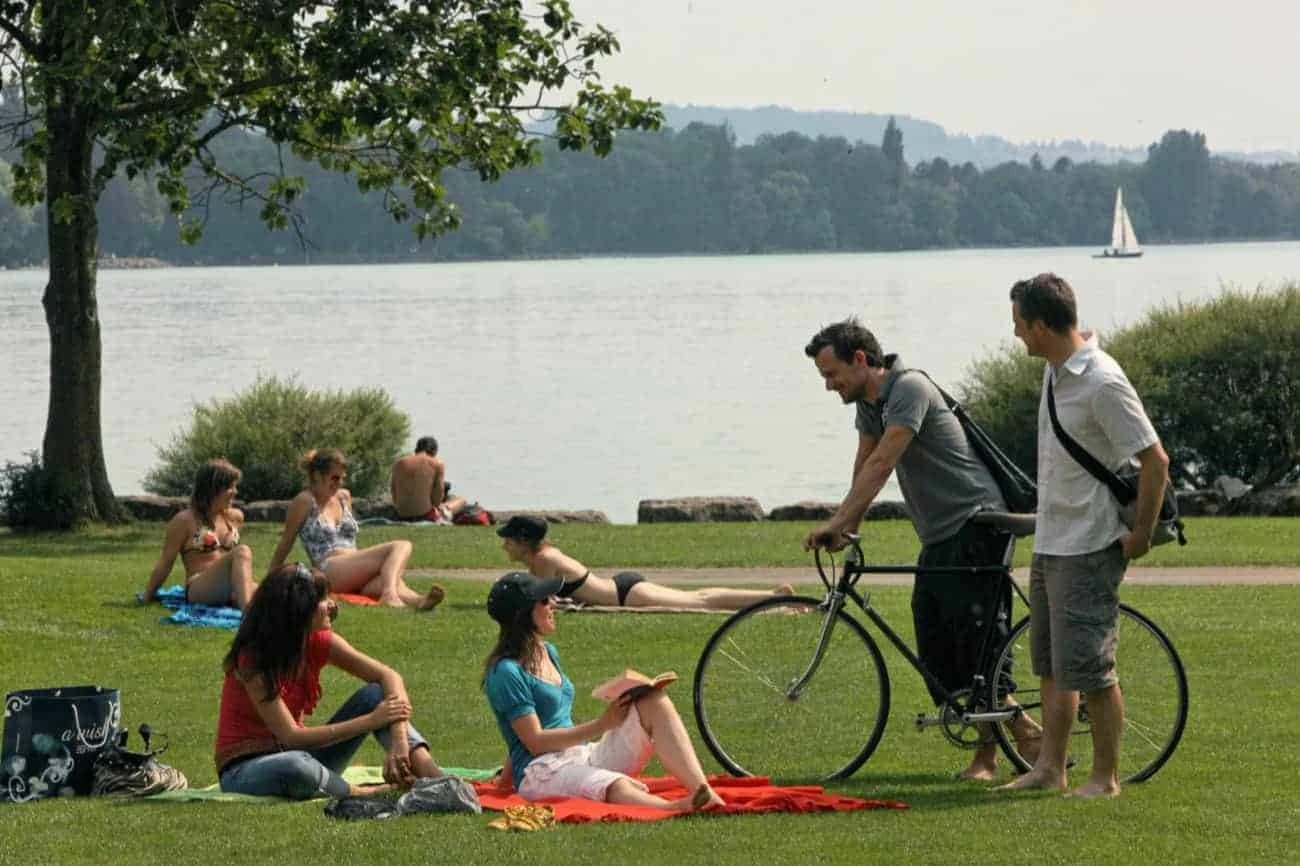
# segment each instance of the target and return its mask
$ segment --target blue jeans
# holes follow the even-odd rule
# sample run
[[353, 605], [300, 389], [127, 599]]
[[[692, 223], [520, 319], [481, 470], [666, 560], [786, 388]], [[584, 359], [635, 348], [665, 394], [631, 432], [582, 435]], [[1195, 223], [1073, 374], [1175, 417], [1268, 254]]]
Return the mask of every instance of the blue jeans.
[[[310, 751], [300, 750], [276, 752], [245, 759], [223, 770], [220, 776], [221, 791], [262, 796], [277, 796], [293, 799], [308, 799], [320, 796], [346, 797], [351, 787], [340, 775], [367, 735], [361, 735]], [[343, 722], [370, 713], [383, 699], [382, 688], [376, 683], [370, 683], [357, 690], [330, 719], [329, 723]], [[419, 732], [408, 723], [408, 742], [412, 751], [418, 746], [427, 747], [427, 742]], [[391, 745], [391, 736], [388, 726], [371, 732], [387, 753]]]

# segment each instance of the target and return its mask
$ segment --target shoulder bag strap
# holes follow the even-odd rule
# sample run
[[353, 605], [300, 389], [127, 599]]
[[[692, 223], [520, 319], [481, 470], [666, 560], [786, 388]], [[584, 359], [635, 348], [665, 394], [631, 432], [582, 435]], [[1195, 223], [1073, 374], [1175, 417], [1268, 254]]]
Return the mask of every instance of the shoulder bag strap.
[[1047, 388], [1047, 399], [1050, 418], [1054, 432], [1063, 447], [1083, 468], [1108, 487], [1121, 505], [1126, 505], [1136, 497], [1136, 492], [1086, 450], [1063, 429], [1058, 418], [1054, 401], [1053, 376], [1049, 374]]

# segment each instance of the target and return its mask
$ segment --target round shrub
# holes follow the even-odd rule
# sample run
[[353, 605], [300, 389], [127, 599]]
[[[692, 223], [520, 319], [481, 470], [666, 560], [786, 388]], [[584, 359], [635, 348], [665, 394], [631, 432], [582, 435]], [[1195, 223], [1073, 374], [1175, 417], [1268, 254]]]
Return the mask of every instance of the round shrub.
[[373, 496], [386, 489], [391, 464], [401, 453], [409, 433], [409, 420], [381, 387], [351, 390], [311, 391], [293, 379], [260, 378], [249, 388], [227, 400], [215, 400], [195, 407], [192, 425], [159, 450], [160, 463], [149, 471], [143, 485], [150, 492], [162, 495], [188, 496], [197, 467], [209, 458], [224, 457], [242, 470], [241, 499], [288, 499], [304, 488], [304, 480], [296, 462], [309, 448], [334, 447], [342, 450], [349, 462], [347, 485], [357, 497]]

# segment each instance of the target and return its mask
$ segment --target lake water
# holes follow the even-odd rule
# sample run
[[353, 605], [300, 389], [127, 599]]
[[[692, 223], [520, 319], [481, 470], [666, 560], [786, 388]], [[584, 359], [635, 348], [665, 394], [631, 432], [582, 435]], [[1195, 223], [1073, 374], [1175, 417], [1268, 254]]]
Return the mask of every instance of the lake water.
[[[459, 264], [273, 268], [200, 268], [100, 272], [100, 306], [104, 337], [103, 430], [110, 478], [118, 494], [138, 492], [159, 446], [188, 422], [194, 403], [232, 396], [261, 374], [294, 375], [311, 387], [383, 386], [412, 420], [412, 435], [437, 435], [456, 490], [492, 508], [596, 508], [617, 522], [634, 522], [639, 499], [694, 495], [750, 495], [769, 508], [805, 499], [837, 500], [847, 488], [856, 441], [852, 410], [824, 389], [802, 346], [821, 325], [857, 313], [891, 351], [945, 383], [957, 384], [972, 361], [1013, 338], [1007, 292], [1012, 281], [1054, 269], [1076, 286], [1083, 325], [1103, 330], [1132, 321], [1156, 304], [1210, 298], [1227, 285], [1249, 288], [1300, 278], [1300, 242], [1154, 247], [1140, 260], [1104, 261], [1079, 248], [735, 257], [620, 258]], [[41, 444], [48, 400], [48, 338], [40, 302], [44, 272], [0, 272], [0, 460], [15, 460]]]

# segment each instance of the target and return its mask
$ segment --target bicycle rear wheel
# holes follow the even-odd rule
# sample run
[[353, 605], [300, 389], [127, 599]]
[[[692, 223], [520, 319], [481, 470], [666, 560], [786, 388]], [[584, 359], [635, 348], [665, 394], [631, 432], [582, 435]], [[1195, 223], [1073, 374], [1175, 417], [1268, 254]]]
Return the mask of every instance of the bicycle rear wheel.
[[[1116, 668], [1125, 708], [1119, 767], [1122, 783], [1137, 783], [1149, 778], [1165, 764], [1180, 742], [1188, 715], [1188, 688], [1183, 664], [1169, 639], [1148, 617], [1122, 603], [1119, 610]], [[1041, 701], [1037, 679], [1030, 671], [1030, 622], [1026, 617], [1013, 629], [999, 657], [994, 673], [991, 705], [1004, 710], [1013, 701], [1022, 705], [1025, 714], [1041, 729]], [[1081, 778], [1091, 771], [1092, 757], [1091, 728], [1083, 696], [1070, 733], [1069, 752], [1073, 773]], [[1004, 752], [1019, 770], [1029, 770], [1038, 742], [1030, 736], [1017, 741], [1005, 725], [997, 725], [994, 730]], [[1004, 684], [1015, 682], [1016, 692], [1009, 698]]]
[[850, 775], [868, 758], [880, 740], [889, 712], [889, 681], [879, 649], [860, 623], [841, 610], [830, 620], [818, 599], [803, 597], [780, 597], [762, 601], [731, 616], [717, 629], [704, 648], [695, 673], [693, 697], [697, 724], [712, 755], [733, 775], [765, 775], [781, 781], [826, 780]]

